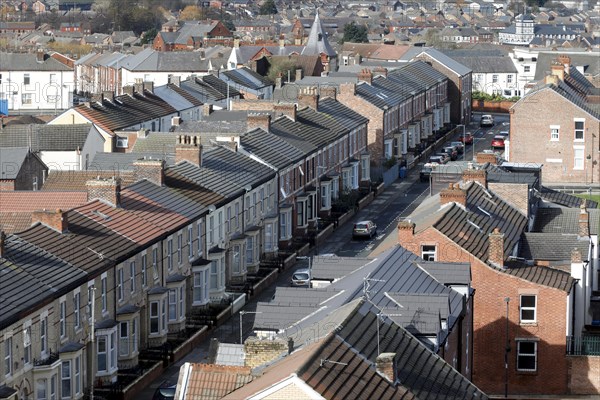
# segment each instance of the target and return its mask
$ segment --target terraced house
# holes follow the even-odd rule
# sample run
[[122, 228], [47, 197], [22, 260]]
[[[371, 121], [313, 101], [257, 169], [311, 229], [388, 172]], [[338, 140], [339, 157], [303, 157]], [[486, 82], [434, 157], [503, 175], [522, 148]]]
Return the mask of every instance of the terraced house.
[[[589, 296], [595, 284], [598, 263], [597, 240], [598, 230], [596, 213], [583, 208], [569, 212], [548, 200], [547, 191], [540, 184], [539, 166], [533, 174], [531, 166], [508, 164], [504, 167], [487, 165], [463, 171], [463, 184], [454, 184], [424, 202], [407, 221], [398, 224], [398, 241], [403, 246], [426, 260], [472, 263], [472, 285], [476, 292], [474, 304], [474, 327], [473, 382], [488, 393], [521, 395], [583, 393], [580, 373], [585, 375], [584, 360], [571, 357], [573, 349], [567, 345], [567, 339], [584, 337], [592, 317]], [[562, 226], [560, 234], [551, 235], [550, 226]], [[577, 374], [569, 374], [576, 364], [579, 368]]]

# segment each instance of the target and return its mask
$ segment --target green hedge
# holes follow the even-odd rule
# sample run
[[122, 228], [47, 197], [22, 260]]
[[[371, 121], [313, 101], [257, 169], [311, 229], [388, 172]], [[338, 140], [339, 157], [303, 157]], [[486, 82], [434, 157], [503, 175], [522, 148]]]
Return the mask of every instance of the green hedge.
[[484, 92], [478, 91], [473, 91], [472, 94], [472, 100], [479, 100], [496, 102], [507, 101], [515, 102], [519, 100], [520, 98], [521, 97], [515, 96], [516, 97], [507, 98], [499, 94], [491, 95]]

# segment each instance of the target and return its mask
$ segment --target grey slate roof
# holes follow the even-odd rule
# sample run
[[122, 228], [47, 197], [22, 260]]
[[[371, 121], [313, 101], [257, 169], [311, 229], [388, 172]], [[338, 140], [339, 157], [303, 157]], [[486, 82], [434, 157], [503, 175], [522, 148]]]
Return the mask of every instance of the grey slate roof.
[[290, 304], [288, 305], [311, 306], [316, 307], [328, 299], [336, 295], [341, 291], [334, 288], [315, 289], [291, 287], [280, 287], [282, 286], [276, 288], [275, 293], [272, 300], [277, 303]]
[[228, 71], [224, 71], [222, 74], [237, 84], [241, 86], [247, 87], [251, 89], [259, 89], [273, 85], [273, 83], [266, 78], [247, 67], [242, 67], [244, 68], [240, 68]]
[[[600, 65], [598, 62], [598, 55], [594, 51], [590, 52], [570, 52], [566, 53], [571, 60], [571, 66], [583, 69], [584, 75], [598, 76], [600, 73]], [[534, 78], [537, 81], [543, 79], [546, 73], [550, 72], [552, 62], [556, 59], [559, 54], [558, 52], [539, 52], [536, 63], [536, 72]]]
[[2, 52], [2, 61], [0, 70], [5, 71], [72, 71], [73, 69], [51, 57], [45, 56], [43, 62], [37, 62], [37, 54], [17, 53], [8, 53]]
[[[570, 208], [553, 207], [549, 208], [538, 208], [536, 214], [532, 232], [549, 233], [579, 234], [579, 222], [580, 208]], [[588, 217], [589, 229], [591, 234], [600, 235], [600, 209], [588, 209]]]
[[92, 124], [58, 125], [34, 124], [27, 124], [25, 125], [9, 125], [0, 130], [0, 147], [29, 147], [34, 151], [75, 151], [77, 148], [82, 149], [87, 139], [90, 134], [100, 134]]
[[186, 52], [182, 51], [172, 52], [164, 52], [158, 51], [148, 48], [137, 54], [130, 56], [121, 62], [123, 68], [131, 71], [140, 72], [165, 72], [169, 71], [176, 72], [196, 72], [209, 70], [210, 58], [202, 57], [201, 52]]
[[390, 296], [397, 302], [402, 305], [402, 309], [394, 308], [389, 309], [385, 307], [382, 311], [382, 317], [389, 318], [415, 336], [437, 336], [441, 329], [441, 319], [445, 320], [448, 316], [449, 308], [448, 294], [417, 294], [391, 293]]
[[174, 154], [154, 153], [148, 152], [140, 153], [136, 152], [128, 153], [107, 153], [103, 152], [101, 153], [96, 153], [89, 166], [88, 169], [92, 171], [94, 170], [103, 171], [134, 171], [133, 163], [141, 158], [145, 157], [160, 160], [164, 160], [166, 165], [170, 165], [174, 164]]
[[434, 59], [451, 70], [458, 75], [461, 76], [467, 75], [473, 71], [471, 69], [456, 61], [446, 55], [440, 51], [436, 49], [432, 48], [426, 48], [414, 56], [416, 57], [424, 53], [428, 56]]
[[15, 235], [8, 235], [5, 244], [6, 255], [0, 259], [0, 310], [0, 330], [16, 322], [36, 304], [50, 298], [56, 298], [67, 291], [68, 287], [75, 281], [84, 281], [87, 275], [80, 269], [45, 250]]
[[[487, 399], [486, 395], [442, 359], [431, 351], [406, 330], [387, 320], [381, 324], [380, 337], [381, 352], [395, 353], [394, 363], [397, 376], [395, 383], [391, 384], [375, 371], [374, 365], [378, 355], [377, 324], [377, 308], [366, 301], [342, 323], [337, 331], [331, 334], [323, 344], [315, 351], [315, 355], [297, 372], [298, 376], [325, 398], [333, 400], [342, 399], [440, 399]], [[323, 359], [342, 363], [348, 366], [352, 373], [340, 373], [340, 369], [323, 363]]]
[[372, 262], [372, 259], [352, 257], [321, 257], [315, 256], [312, 261], [312, 278], [319, 280], [329, 280], [331, 281], [339, 279], [360, 268]]
[[241, 147], [247, 152], [256, 156], [260, 159], [277, 169], [281, 169], [286, 167], [303, 158], [308, 152], [298, 148], [287, 141], [272, 133], [268, 133], [259, 128], [240, 136]]
[[577, 234], [555, 233], [543, 233], [533, 232], [531, 233], [524, 233], [520, 242], [519, 256], [527, 260], [567, 261], [570, 265], [571, 255], [571, 251], [577, 248], [585, 259], [588, 253], [590, 244], [588, 237], [580, 238]]
[[510, 260], [505, 262], [506, 269], [500, 271], [508, 274], [528, 281], [537, 284], [557, 289], [569, 293], [575, 281], [570, 275], [570, 273], [547, 266], [529, 265], [521, 261], [515, 260]]
[[302, 51], [302, 55], [312, 55], [325, 54], [328, 56], [332, 57], [336, 56], [336, 53], [330, 45], [328, 40], [327, 35], [320, 20], [318, 10], [309, 34], [307, 43], [305, 47]]
[[137, 138], [131, 149], [132, 152], [139, 153], [146, 153], [161, 154], [167, 157], [174, 157], [175, 151], [175, 147], [177, 139], [177, 135], [174, 133], [156, 132], [152, 132], [144, 138]]
[[468, 286], [471, 282], [471, 278], [470, 265], [465, 263], [448, 263], [440, 262], [418, 261], [416, 263], [434, 277], [438, 281], [442, 284], [447, 286], [454, 285], [463, 285]]
[[[539, 194], [542, 199], [559, 205], [567, 207], [579, 208], [584, 199], [567, 193], [566, 192], [562, 192], [545, 187], [542, 187], [541, 191]], [[588, 209], [597, 208], [599, 203], [591, 200], [586, 200], [586, 206]]]
[[475, 73], [511, 73], [516, 74], [518, 71], [511, 59], [505, 56], [495, 57], [481, 57], [476, 55], [464, 57], [460, 57], [449, 55], [452, 59], [470, 69]]
[[323, 98], [318, 100], [318, 112], [325, 114], [347, 129], [351, 130], [362, 124], [368, 123], [368, 118], [356, 112], [350, 108], [331, 98]]
[[301, 305], [292, 305], [284, 303], [280, 303], [275, 301], [275, 302], [264, 303], [258, 302], [256, 310], [261, 313], [256, 315], [254, 325], [254, 330], [267, 331], [273, 331], [277, 332], [282, 329], [290, 326], [306, 317], [315, 308], [313, 307]]
[[0, 179], [12, 180], [16, 179], [21, 169], [26, 158], [29, 153], [29, 149], [26, 147], [21, 147], [17, 148], [0, 148]]

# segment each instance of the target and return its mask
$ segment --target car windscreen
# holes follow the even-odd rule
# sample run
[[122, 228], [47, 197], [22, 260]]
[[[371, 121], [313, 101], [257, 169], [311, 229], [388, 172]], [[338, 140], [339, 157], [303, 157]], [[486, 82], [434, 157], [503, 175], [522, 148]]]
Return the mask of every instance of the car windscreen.
[[355, 229], [367, 229], [367, 224], [356, 224], [355, 227]]
[[295, 280], [307, 280], [309, 279], [309, 275], [306, 273], [294, 273], [293, 278]]

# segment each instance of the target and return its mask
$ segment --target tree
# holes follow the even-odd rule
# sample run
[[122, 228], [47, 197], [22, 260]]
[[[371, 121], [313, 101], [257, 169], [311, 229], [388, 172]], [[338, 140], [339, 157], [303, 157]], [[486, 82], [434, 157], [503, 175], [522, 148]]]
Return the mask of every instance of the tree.
[[295, 75], [295, 72], [297, 68], [296, 64], [295, 64], [294, 60], [278, 60], [276, 61], [272, 60], [272, 63], [269, 69], [267, 76], [270, 80], [274, 82], [280, 73], [284, 78], [288, 76], [288, 70], [292, 79]]
[[197, 6], [193, 5], [188, 5], [181, 11], [180, 16], [180, 20], [188, 21], [199, 20], [203, 19], [203, 13], [201, 8]]
[[158, 31], [155, 27], [143, 33], [141, 39], [141, 43], [142, 45], [147, 44], [153, 42], [154, 39], [158, 33]]
[[266, 0], [262, 5], [259, 10], [259, 14], [264, 15], [268, 15], [277, 14], [278, 12], [274, 0]]
[[345, 24], [344, 28], [344, 32], [342, 40], [342, 43], [346, 42], [361, 43], [368, 43], [368, 31], [367, 27], [362, 25], [358, 25], [353, 21], [350, 23]]

